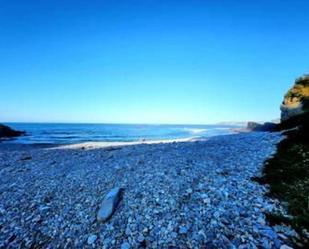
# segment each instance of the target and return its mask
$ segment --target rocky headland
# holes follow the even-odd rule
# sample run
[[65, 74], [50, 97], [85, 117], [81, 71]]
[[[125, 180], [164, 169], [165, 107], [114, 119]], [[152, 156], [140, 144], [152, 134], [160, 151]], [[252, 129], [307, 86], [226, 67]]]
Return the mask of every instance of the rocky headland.
[[11, 128], [5, 125], [1, 124], [0, 125], [0, 139], [7, 138], [11, 138], [20, 136], [25, 134], [25, 132], [23, 131], [18, 131]]

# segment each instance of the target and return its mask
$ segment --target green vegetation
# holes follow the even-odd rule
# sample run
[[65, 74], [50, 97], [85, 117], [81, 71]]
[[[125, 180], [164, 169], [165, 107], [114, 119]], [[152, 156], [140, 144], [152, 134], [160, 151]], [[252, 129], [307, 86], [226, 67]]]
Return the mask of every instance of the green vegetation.
[[[263, 172], [263, 176], [259, 181], [270, 185], [270, 195], [278, 199], [282, 202], [288, 203], [288, 211], [291, 216], [285, 216], [281, 214], [268, 214], [268, 220], [272, 223], [284, 223], [290, 225], [302, 235], [304, 230], [309, 231], [309, 113], [305, 113], [294, 117], [278, 125], [278, 130], [289, 130], [285, 132], [286, 138], [280, 143], [279, 143], [277, 152], [274, 157], [266, 161]], [[308, 243], [304, 237], [304, 243]]]
[[284, 103], [288, 105], [293, 102], [297, 102], [308, 101], [309, 95], [309, 76], [303, 76], [295, 81], [295, 85], [290, 89], [284, 97], [284, 99], [283, 103]]
[[295, 82], [296, 85], [308, 86], [307, 87], [309, 86], [309, 75], [305, 75], [305, 76], [298, 78]]
[[289, 212], [293, 217], [290, 222], [296, 229], [300, 230], [304, 228], [309, 228], [309, 143], [304, 143], [294, 138], [288, 138], [279, 144], [277, 154], [271, 159], [266, 162], [264, 170], [264, 181], [270, 184], [271, 190], [271, 194], [277, 198], [282, 200], [288, 202]]

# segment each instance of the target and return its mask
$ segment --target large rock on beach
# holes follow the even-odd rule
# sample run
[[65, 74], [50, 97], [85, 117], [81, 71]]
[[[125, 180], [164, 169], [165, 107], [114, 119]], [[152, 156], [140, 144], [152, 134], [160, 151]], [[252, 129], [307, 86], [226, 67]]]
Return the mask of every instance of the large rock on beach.
[[20, 136], [25, 134], [25, 132], [23, 131], [17, 131], [5, 125], [1, 124], [0, 125], [0, 138], [7, 138]]
[[296, 80], [294, 86], [288, 91], [284, 97], [284, 99], [280, 108], [281, 110], [281, 121], [283, 122], [288, 120], [293, 117], [309, 112], [309, 75], [304, 75]]
[[102, 202], [99, 210], [97, 216], [97, 220], [100, 221], [107, 221], [112, 215], [116, 209], [122, 197], [123, 189], [118, 187], [115, 187], [107, 193]]

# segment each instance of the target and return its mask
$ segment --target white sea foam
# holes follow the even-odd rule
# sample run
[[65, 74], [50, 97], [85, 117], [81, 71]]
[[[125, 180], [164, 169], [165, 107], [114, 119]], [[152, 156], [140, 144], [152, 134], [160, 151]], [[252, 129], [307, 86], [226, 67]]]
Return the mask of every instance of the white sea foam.
[[203, 133], [207, 131], [207, 129], [203, 128], [184, 128], [184, 130], [190, 132], [192, 134], [199, 134]]
[[144, 141], [128, 142], [85, 142], [73, 144], [57, 146], [49, 149], [82, 149], [80, 148], [87, 149], [94, 149], [112, 147], [120, 147], [133, 145], [146, 144], [161, 144], [179, 142], [192, 142], [199, 141], [200, 137], [190, 137], [188, 138], [171, 139], [161, 140], [148, 140]]

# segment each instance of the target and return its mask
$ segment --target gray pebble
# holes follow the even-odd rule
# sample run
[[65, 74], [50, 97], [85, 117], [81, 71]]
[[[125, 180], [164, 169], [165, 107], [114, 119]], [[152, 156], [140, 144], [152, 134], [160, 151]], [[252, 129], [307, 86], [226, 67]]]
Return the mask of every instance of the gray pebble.
[[121, 249], [130, 249], [130, 244], [127, 242], [123, 242], [121, 245]]
[[188, 230], [185, 226], [181, 226], [179, 229], [179, 234], [185, 234], [189, 231]]
[[97, 237], [97, 236], [93, 234], [89, 236], [87, 240], [87, 243], [90, 245], [94, 243], [96, 241]]

